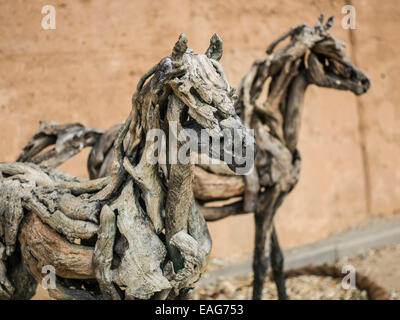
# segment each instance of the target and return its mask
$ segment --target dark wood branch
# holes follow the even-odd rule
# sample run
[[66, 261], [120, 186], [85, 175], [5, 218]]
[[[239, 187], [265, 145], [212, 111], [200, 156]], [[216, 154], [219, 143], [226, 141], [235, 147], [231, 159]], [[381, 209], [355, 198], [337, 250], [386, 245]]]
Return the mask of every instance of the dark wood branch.
[[215, 221], [234, 215], [245, 214], [250, 212], [245, 212], [243, 209], [243, 201], [239, 201], [232, 204], [220, 206], [203, 206], [198, 204], [199, 209], [206, 221]]

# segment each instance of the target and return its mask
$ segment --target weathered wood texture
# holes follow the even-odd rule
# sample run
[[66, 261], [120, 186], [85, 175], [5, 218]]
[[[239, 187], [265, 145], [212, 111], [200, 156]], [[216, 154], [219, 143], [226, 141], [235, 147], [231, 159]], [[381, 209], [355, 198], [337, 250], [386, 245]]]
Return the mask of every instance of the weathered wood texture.
[[[108, 133], [86, 128], [78, 124], [60, 126], [53, 123], [42, 123], [39, 130], [24, 149], [17, 163], [0, 163], [0, 298], [7, 299], [31, 298], [37, 282], [43, 278], [42, 267], [51, 265], [55, 268], [56, 286], [48, 289], [51, 297], [58, 299], [169, 299], [184, 297], [205, 270], [211, 248], [211, 241], [205, 220], [196, 207], [192, 190], [194, 165], [179, 162], [169, 163], [163, 169], [157, 160], [153, 162], [145, 158], [158, 145], [146, 137], [151, 130], [167, 131], [171, 120], [178, 124], [178, 135], [188, 136], [188, 129], [194, 129], [199, 136], [203, 128], [211, 135], [220, 132], [229, 123], [231, 130], [238, 130], [244, 148], [254, 148], [254, 142], [236, 114], [231, 89], [218, 62], [222, 54], [222, 40], [216, 35], [212, 36], [206, 55], [196, 54], [188, 48], [186, 36], [182, 33], [170, 56], [163, 59], [146, 73], [139, 82], [132, 99], [132, 110], [124, 124], [116, 126]], [[103, 170], [98, 166], [107, 163], [109, 169], [106, 177], [93, 180], [74, 178], [39, 164], [55, 167], [85, 147], [95, 145], [90, 156], [91, 176], [102, 175]], [[55, 148], [45, 151], [53, 143]], [[108, 151], [110, 156], [103, 157]]]

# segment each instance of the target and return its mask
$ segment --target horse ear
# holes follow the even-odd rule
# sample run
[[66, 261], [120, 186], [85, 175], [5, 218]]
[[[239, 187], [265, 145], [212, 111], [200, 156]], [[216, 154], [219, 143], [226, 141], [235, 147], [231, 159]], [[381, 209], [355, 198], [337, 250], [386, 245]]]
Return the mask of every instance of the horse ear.
[[221, 59], [223, 51], [222, 44], [222, 39], [216, 34], [214, 34], [211, 38], [209, 47], [206, 52], [207, 57], [218, 61]]
[[321, 13], [323, 14], [320, 14], [316, 22], [314, 27], [317, 28], [323, 27], [322, 26], [323, 22], [325, 18], [325, 14]]
[[175, 45], [173, 49], [172, 54], [171, 56], [173, 61], [180, 62], [182, 59], [183, 55], [186, 51], [188, 47], [187, 44], [187, 40], [188, 42], [186, 35], [183, 33], [181, 33], [178, 40]]
[[326, 31], [331, 28], [331, 27], [333, 24], [335, 20], [334, 16], [331, 16], [327, 21], [324, 27], [324, 28]]
[[318, 18], [314, 28], [322, 31], [326, 31], [331, 28], [335, 20], [334, 16], [329, 17], [326, 22], [324, 26], [323, 23], [325, 19], [325, 14], [321, 14]]

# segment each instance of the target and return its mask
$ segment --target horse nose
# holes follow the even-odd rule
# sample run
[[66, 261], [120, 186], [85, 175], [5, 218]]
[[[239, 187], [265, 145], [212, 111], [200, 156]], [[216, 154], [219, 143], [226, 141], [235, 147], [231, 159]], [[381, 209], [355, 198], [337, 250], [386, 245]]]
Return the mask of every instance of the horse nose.
[[367, 77], [363, 78], [361, 81], [361, 85], [363, 86], [364, 92], [367, 92], [370, 87], [370, 79]]

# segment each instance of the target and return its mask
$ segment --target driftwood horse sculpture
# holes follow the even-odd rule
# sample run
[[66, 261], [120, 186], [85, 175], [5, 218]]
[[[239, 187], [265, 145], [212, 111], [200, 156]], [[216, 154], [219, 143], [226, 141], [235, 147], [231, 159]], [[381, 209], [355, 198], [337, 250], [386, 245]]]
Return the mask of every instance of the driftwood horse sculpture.
[[[328, 31], [334, 21], [332, 16], [324, 23], [324, 15], [320, 15], [314, 27], [304, 24], [291, 29], [278, 38], [268, 47], [266, 59], [256, 61], [241, 82], [235, 107], [246, 126], [253, 129], [258, 147], [254, 170], [249, 174], [242, 177], [235, 175], [223, 165], [199, 165], [195, 167], [194, 193], [198, 206], [207, 221], [214, 221], [233, 215], [248, 213], [254, 213], [255, 225], [255, 244], [253, 266], [254, 273], [253, 298], [260, 299], [270, 260], [280, 299], [287, 299], [283, 271], [283, 256], [273, 224], [273, 219], [277, 210], [285, 198], [293, 189], [298, 182], [301, 163], [300, 154], [297, 149], [301, 120], [303, 98], [308, 86], [312, 84], [317, 86], [350, 91], [359, 96], [367, 91], [370, 85], [369, 77], [354, 65], [346, 54], [344, 43], [334, 38]], [[80, 124], [62, 125], [42, 122], [40, 129], [27, 145], [18, 160], [57, 166], [87, 146], [93, 146], [88, 161], [88, 169], [91, 179], [106, 176], [110, 170], [113, 153], [112, 146], [121, 123], [105, 132], [84, 127]], [[222, 206], [209, 206], [208, 202], [228, 199], [236, 202]], [[52, 143], [57, 145], [51, 150], [41, 154], [39, 152]], [[259, 98], [265, 89], [268, 98], [262, 103]], [[278, 50], [274, 49], [285, 39], [290, 40]], [[214, 39], [214, 47], [220, 47], [218, 39]]]
[[[176, 162], [169, 161], [162, 167], [156, 153], [159, 144], [148, 138], [151, 130], [167, 134], [167, 145], [174, 140], [178, 146], [170, 152], [180, 152], [189, 134], [196, 134], [201, 145], [200, 136], [219, 142], [211, 145], [207, 152], [209, 156], [222, 159], [223, 151], [229, 152], [233, 159], [229, 166], [235, 171], [248, 151], [254, 152], [254, 138], [248, 133], [234, 109], [233, 92], [218, 61], [222, 54], [221, 40], [215, 35], [206, 54], [196, 54], [187, 47], [187, 38], [182, 34], [169, 57], [164, 58], [142, 77], [133, 96], [131, 113], [119, 130], [113, 143], [113, 158], [110, 162], [110, 175], [89, 181], [68, 176], [51, 168], [29, 163], [0, 163], [0, 297], [8, 299], [28, 299], [34, 294], [37, 283], [43, 278], [42, 270], [43, 266], [53, 266], [56, 274], [55, 287], [49, 288], [49, 295], [57, 299], [171, 299], [184, 296], [205, 270], [211, 248], [211, 241], [205, 220], [196, 207], [192, 191], [193, 163], [184, 163], [178, 157]], [[222, 130], [239, 138], [240, 149], [232, 148], [222, 135]], [[155, 155], [156, 162], [150, 161], [149, 154]], [[176, 124], [175, 132], [170, 130], [171, 124]], [[171, 140], [171, 132], [177, 135]]]
[[[254, 129], [258, 150], [255, 165], [257, 169], [244, 178], [244, 198], [242, 212], [254, 212], [255, 226], [255, 245], [253, 263], [254, 280], [253, 285], [253, 299], [260, 299], [270, 259], [274, 279], [277, 286], [279, 299], [287, 299], [283, 270], [284, 259], [273, 223], [275, 214], [285, 198], [295, 187], [299, 179], [301, 160], [297, 146], [300, 130], [303, 98], [307, 87], [311, 84], [322, 87], [351, 91], [357, 95], [364, 94], [370, 88], [370, 82], [368, 76], [354, 65], [345, 53], [345, 44], [328, 33], [334, 21], [332, 16], [324, 23], [324, 15], [320, 15], [314, 27], [303, 25], [292, 28], [274, 41], [267, 49], [267, 56], [265, 60], [255, 62], [247, 75], [243, 78], [240, 90], [240, 96], [236, 109], [246, 125]], [[266, 102], [261, 103], [257, 101], [268, 81]], [[290, 38], [289, 44], [275, 51], [275, 47], [286, 38]], [[232, 210], [232, 215], [239, 210]], [[219, 218], [218, 214], [212, 217]]]

